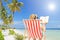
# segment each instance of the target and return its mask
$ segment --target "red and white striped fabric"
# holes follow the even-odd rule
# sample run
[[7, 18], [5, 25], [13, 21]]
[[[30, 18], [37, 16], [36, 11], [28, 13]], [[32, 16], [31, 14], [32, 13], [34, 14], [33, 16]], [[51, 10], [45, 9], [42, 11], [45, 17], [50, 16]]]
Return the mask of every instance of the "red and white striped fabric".
[[27, 28], [29, 35], [30, 38], [42, 38], [42, 34], [40, 26], [40, 20], [24, 20], [24, 22]]

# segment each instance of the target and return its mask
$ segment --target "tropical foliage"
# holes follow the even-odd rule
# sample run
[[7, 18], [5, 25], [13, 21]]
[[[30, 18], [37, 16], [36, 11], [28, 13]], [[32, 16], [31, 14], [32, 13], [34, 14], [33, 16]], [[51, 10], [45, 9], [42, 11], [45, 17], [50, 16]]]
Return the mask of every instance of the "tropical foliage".
[[9, 35], [14, 35], [15, 33], [15, 31], [13, 30], [9, 30]]
[[9, 8], [12, 13], [8, 13], [7, 9], [4, 7], [2, 0], [0, 0], [0, 19], [2, 19], [2, 20], [4, 24], [4, 25], [8, 25], [13, 23], [13, 19], [14, 15], [13, 17], [14, 13], [14, 12], [19, 11], [20, 11], [20, 7], [24, 5], [23, 4], [22, 2], [18, 2], [18, 0], [11, 0], [13, 1], [9, 3], [9, 1], [8, 0], [4, 0], [6, 3], [7, 1], [8, 6], [7, 4], [8, 7], [6, 8]]
[[4, 40], [4, 37], [1, 30], [0, 31], [0, 40]]
[[8, 4], [8, 6], [13, 13], [16, 11], [20, 11], [20, 7], [24, 5], [23, 4], [22, 2], [18, 2], [17, 0], [12, 0], [12, 3]]
[[23, 40], [25, 38], [23, 37], [25, 36], [16, 34], [15, 36], [16, 40]]
[[1, 11], [1, 19], [3, 20], [4, 24], [7, 24], [12, 23], [13, 18], [11, 14], [10, 14], [8, 17], [7, 12], [3, 5], [2, 4]]

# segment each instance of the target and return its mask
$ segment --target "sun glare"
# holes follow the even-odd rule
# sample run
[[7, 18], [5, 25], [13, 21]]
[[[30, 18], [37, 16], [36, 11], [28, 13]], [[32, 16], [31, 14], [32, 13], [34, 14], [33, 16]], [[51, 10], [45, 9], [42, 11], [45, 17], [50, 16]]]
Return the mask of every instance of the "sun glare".
[[50, 3], [49, 5], [48, 3], [48, 8], [50, 11], [54, 11], [56, 7], [56, 5], [52, 3]]

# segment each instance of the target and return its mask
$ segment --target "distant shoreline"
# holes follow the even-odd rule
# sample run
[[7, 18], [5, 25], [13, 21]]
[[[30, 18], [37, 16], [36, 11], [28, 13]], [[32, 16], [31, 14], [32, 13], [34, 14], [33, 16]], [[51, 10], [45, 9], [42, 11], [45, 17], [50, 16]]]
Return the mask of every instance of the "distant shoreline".
[[45, 28], [48, 30], [60, 30], [60, 28]]
[[[46, 30], [60, 30], [60, 28], [46, 28]], [[23, 30], [26, 28], [17, 28], [15, 29]]]

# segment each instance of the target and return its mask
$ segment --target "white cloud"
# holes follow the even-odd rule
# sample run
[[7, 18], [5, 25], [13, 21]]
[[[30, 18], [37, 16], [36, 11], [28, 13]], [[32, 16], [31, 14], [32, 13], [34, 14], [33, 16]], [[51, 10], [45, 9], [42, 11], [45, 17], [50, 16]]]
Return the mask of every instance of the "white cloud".
[[14, 21], [13, 25], [14, 23], [14, 25], [18, 25], [21, 24], [19, 25], [23, 24], [23, 21]]

